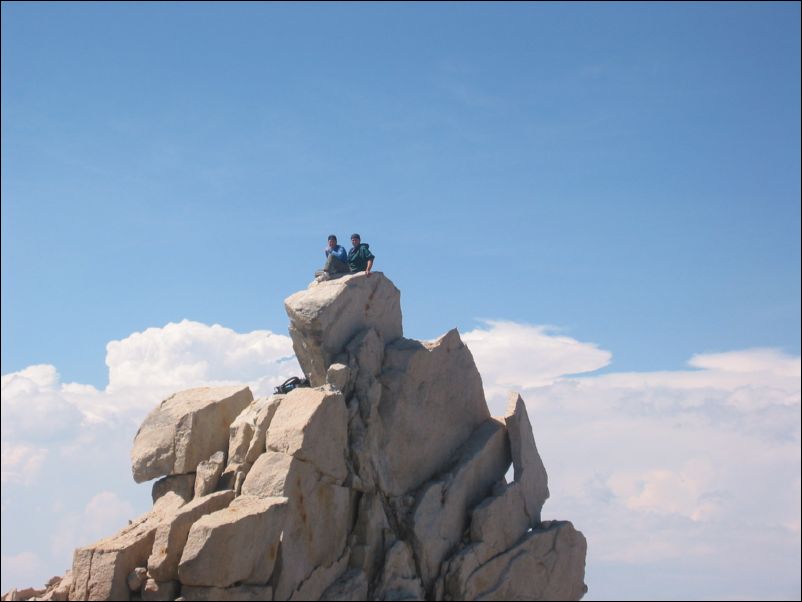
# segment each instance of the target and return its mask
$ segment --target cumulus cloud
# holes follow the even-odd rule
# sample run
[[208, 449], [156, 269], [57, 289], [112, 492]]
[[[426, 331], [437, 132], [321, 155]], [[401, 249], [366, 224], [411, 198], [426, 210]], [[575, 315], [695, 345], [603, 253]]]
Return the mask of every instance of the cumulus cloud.
[[[272, 388], [288, 377], [302, 373], [293, 354], [290, 338], [264, 330], [241, 333], [224, 327], [185, 320], [136, 333], [107, 345], [106, 363], [109, 370], [109, 385], [102, 390], [85, 383], [63, 383], [54, 365], [34, 365], [2, 377], [2, 500], [4, 543], [3, 588], [42, 582], [53, 574], [61, 574], [68, 568], [73, 548], [117, 531], [126, 521], [145, 511], [150, 505], [149, 488], [134, 485], [130, 476], [130, 447], [136, 430], [147, 413], [170, 394], [187, 388], [233, 384], [249, 385], [255, 396], [271, 394]], [[16, 569], [26, 557], [16, 548], [6, 555], [6, 543], [37, 540], [39, 563], [27, 573]], [[35, 580], [24, 576], [36, 572]]]
[[290, 368], [295, 368], [291, 338], [264, 330], [240, 333], [216, 324], [211, 326], [196, 322], [185, 320], [179, 323], [170, 323], [162, 328], [152, 328], [132, 334], [124, 340], [108, 342], [106, 360], [109, 371], [109, 393], [144, 385], [168, 388], [176, 388], [206, 384], [228, 384], [234, 382], [256, 382], [268, 377], [282, 375]]
[[220, 386], [232, 384], [248, 384], [256, 396], [272, 393], [272, 388], [288, 377], [301, 372], [293, 353], [291, 338], [264, 330], [240, 333], [225, 327], [185, 320], [134, 333], [124, 339], [108, 342], [106, 360], [109, 373], [109, 385], [103, 390], [82, 383], [62, 383], [56, 367], [48, 365], [36, 365], [2, 376], [3, 439], [50, 440], [64, 431], [73, 434], [77, 425], [125, 418], [139, 420], [162, 399], [176, 391], [199, 386]]
[[613, 355], [592, 343], [584, 343], [572, 338], [558, 334], [553, 327], [514, 323], [509, 321], [488, 320], [483, 322], [484, 326], [462, 334], [462, 339], [469, 347], [482, 374], [485, 386], [493, 395], [506, 388], [529, 388], [550, 385], [561, 376], [595, 371], [609, 364]]
[[59, 393], [59, 376], [54, 366], [46, 365], [34, 365], [17, 372], [2, 376], [2, 437], [4, 441], [11, 438], [32, 441], [48, 440], [69, 430], [81, 420], [81, 412]]
[[9, 485], [29, 485], [35, 481], [46, 458], [48, 453], [46, 448], [25, 444], [16, 444], [2, 440], [2, 485]]

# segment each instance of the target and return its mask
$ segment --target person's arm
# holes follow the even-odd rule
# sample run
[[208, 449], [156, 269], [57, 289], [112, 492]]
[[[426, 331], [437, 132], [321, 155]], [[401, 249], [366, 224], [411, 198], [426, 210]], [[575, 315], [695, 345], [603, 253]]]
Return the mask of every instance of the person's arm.
[[368, 277], [370, 275], [373, 264], [375, 257], [373, 253], [369, 249], [366, 245], [361, 249], [363, 258], [367, 260], [365, 272]]

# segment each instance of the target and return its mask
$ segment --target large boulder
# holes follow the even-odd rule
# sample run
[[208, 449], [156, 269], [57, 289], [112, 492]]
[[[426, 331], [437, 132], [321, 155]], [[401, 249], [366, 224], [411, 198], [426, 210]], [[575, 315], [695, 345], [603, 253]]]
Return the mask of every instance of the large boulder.
[[235, 497], [233, 491], [229, 490], [214, 493], [195, 499], [180, 508], [173, 519], [162, 524], [157, 528], [151, 554], [147, 562], [149, 575], [154, 579], [161, 581], [174, 580], [178, 578], [178, 567], [190, 529], [195, 522], [203, 516], [225, 508]]
[[287, 500], [287, 512], [280, 553], [280, 568], [274, 581], [274, 593], [277, 599], [288, 599], [299, 596], [303, 599], [321, 594], [347, 566], [348, 558], [344, 558], [348, 535], [352, 525], [356, 497], [348, 487], [342, 486], [348, 476], [347, 459], [348, 446], [347, 409], [341, 392], [327, 386], [316, 388], [298, 388], [289, 393], [276, 411], [267, 433], [267, 451], [254, 462], [242, 486], [243, 496], [284, 496]]
[[156, 531], [161, 524], [170, 520], [183, 502], [178, 496], [164, 496], [163, 501], [168, 502], [165, 498], [172, 497], [170, 503], [162, 503], [158, 509], [147, 513], [134, 521], [114, 535], [93, 544], [75, 550], [73, 558], [72, 575], [73, 579], [69, 599], [74, 600], [128, 600], [130, 596], [128, 581], [128, 575], [138, 567], [145, 566], [152, 549]]
[[302, 463], [304, 467], [310, 465], [289, 455], [279, 452], [267, 451], [258, 458], [245, 478], [241, 490], [242, 495], [261, 497], [267, 497], [286, 496], [284, 492], [289, 489], [285, 482], [294, 476], [293, 466]]
[[459, 599], [469, 576], [489, 560], [511, 548], [526, 534], [530, 526], [529, 516], [525, 512], [524, 500], [520, 482], [498, 486], [496, 494], [485, 499], [472, 510], [469, 533], [470, 543], [461, 548], [447, 561], [442, 566], [441, 571], [446, 589]]
[[289, 329], [297, 359], [314, 387], [325, 383], [327, 369], [351, 338], [358, 332], [369, 327], [374, 327], [388, 343], [402, 336], [402, 326], [399, 290], [380, 272], [374, 272], [369, 276], [363, 273], [348, 275], [332, 280], [313, 284], [306, 290], [295, 293], [285, 300], [285, 307], [291, 323]]
[[198, 464], [196, 472], [196, 477], [194, 485], [194, 498], [202, 497], [214, 491], [225, 466], [225, 453], [221, 451], [217, 451], [207, 460], [203, 461]]
[[259, 455], [265, 451], [265, 436], [274, 415], [284, 395], [275, 395], [270, 397], [256, 399], [242, 411], [232, 423], [229, 430], [228, 463], [235, 465], [241, 465], [247, 463], [253, 463]]
[[530, 522], [525, 510], [525, 504], [521, 484], [514, 482], [504, 486], [501, 492], [497, 495], [488, 497], [475, 507], [471, 514], [470, 537], [472, 542], [480, 542], [488, 549], [487, 554], [483, 561], [511, 547], [530, 527]]
[[205, 387], [192, 389], [175, 394], [149, 413], [136, 435], [131, 455], [133, 477], [136, 482], [142, 482], [158, 477], [194, 472], [200, 462], [208, 459], [217, 451], [228, 451], [229, 425], [254, 398], [248, 387], [228, 387]]
[[233, 488], [239, 492], [239, 486], [260, 454], [264, 453], [266, 448], [266, 434], [273, 417], [277, 409], [285, 395], [274, 395], [268, 398], [260, 398], [255, 400], [235, 419], [230, 428], [228, 462], [218, 482], [217, 489]]
[[376, 450], [371, 450], [375, 460], [380, 465], [378, 477], [382, 491], [391, 496], [399, 496], [420, 486], [448, 463], [454, 453], [468, 438], [477, 427], [490, 418], [479, 373], [470, 352], [455, 328], [433, 342], [424, 343], [402, 338], [386, 347], [384, 364], [379, 379], [382, 386], [379, 410], [382, 425], [382, 433]]
[[186, 502], [192, 500], [194, 493], [194, 485], [196, 478], [196, 473], [187, 473], [189, 474], [173, 475], [164, 477], [155, 481], [152, 487], [152, 499], [154, 504], [168, 494], [172, 494], [176, 495]]
[[91, 545], [75, 550], [72, 561], [72, 572], [75, 577], [70, 592], [70, 600], [128, 600], [131, 593], [128, 587], [128, 574], [137, 567], [145, 564], [153, 546], [153, 540], [158, 522], [149, 517], [133, 523], [118, 534]]
[[418, 561], [421, 576], [425, 589], [430, 589], [439, 573], [441, 563], [461, 540], [469, 521], [469, 511], [491, 492], [493, 485], [503, 478], [510, 464], [509, 448], [505, 426], [491, 418], [481, 425], [460, 449], [452, 469], [441, 478], [429, 483], [422, 488], [411, 521], [412, 541]]
[[574, 529], [572, 523], [565, 521], [543, 522], [540, 527], [527, 533], [518, 544], [501, 554], [497, 555], [468, 574], [464, 574], [464, 580], [453, 580], [446, 591], [452, 600], [579, 600], [587, 590], [584, 580], [585, 557], [587, 544], [583, 535]]
[[[280, 569], [274, 581], [276, 599], [287, 600], [297, 593], [317, 570], [316, 580], [321, 592], [331, 584], [342, 570], [330, 575], [334, 566], [345, 569], [342, 559], [353, 520], [355, 497], [350, 489], [334, 484], [310, 463], [284, 453], [269, 450], [257, 459], [247, 476], [242, 488], [243, 496], [262, 498], [266, 496], [283, 496], [288, 500], [280, 553]], [[304, 595], [309, 595], [308, 585]], [[327, 583], [324, 578], [332, 577]]]
[[235, 464], [254, 463], [261, 453], [265, 451], [265, 437], [278, 407], [285, 395], [274, 395], [270, 397], [261, 397], [255, 400], [238, 416], [231, 425], [228, 443], [228, 462]]
[[311, 464], [322, 473], [341, 483], [346, 479], [348, 473], [346, 462], [348, 445], [347, 436], [347, 411], [342, 394], [328, 387], [319, 388], [298, 388], [291, 391], [276, 412], [267, 433], [267, 449], [295, 457]]
[[195, 522], [190, 529], [178, 567], [178, 575], [183, 584], [195, 586], [225, 588], [240, 582], [251, 584], [266, 584], [271, 577], [274, 568], [287, 505], [287, 498], [277, 497], [262, 498], [251, 496], [240, 496], [225, 508], [204, 516]]

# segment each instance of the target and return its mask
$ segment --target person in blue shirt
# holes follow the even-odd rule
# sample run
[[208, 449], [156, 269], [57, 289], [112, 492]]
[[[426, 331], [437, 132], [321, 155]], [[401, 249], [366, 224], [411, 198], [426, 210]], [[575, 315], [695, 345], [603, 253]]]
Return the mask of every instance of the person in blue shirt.
[[324, 250], [326, 261], [323, 269], [316, 272], [316, 278], [320, 280], [326, 280], [337, 275], [346, 274], [350, 273], [350, 267], [348, 261], [348, 254], [344, 247], [337, 244], [337, 237], [333, 234], [328, 236], [328, 246]]

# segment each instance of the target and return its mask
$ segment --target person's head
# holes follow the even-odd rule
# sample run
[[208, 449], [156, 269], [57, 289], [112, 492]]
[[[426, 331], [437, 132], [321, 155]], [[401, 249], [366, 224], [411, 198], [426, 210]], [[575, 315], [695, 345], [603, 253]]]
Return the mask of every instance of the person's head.
[[333, 234], [328, 236], [328, 244], [329, 248], [334, 248], [337, 244], [337, 237]]
[[351, 235], [351, 240], [353, 247], [357, 247], [360, 245], [361, 239], [359, 234], [355, 233]]

